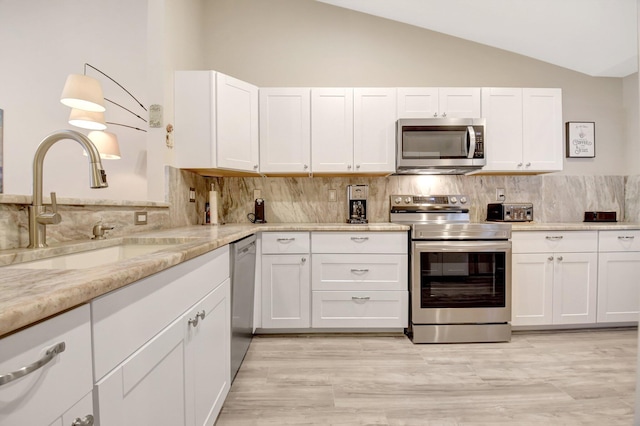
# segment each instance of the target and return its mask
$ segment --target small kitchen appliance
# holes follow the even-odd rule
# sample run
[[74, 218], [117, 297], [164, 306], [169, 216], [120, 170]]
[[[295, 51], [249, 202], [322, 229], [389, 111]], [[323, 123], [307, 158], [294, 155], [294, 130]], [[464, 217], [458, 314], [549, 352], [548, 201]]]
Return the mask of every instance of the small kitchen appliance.
[[410, 225], [411, 242], [410, 261], [410, 321], [407, 333], [414, 343], [441, 343], [510, 341], [511, 335], [511, 223], [471, 223], [469, 213], [470, 199], [465, 195], [391, 195], [390, 222]]
[[584, 213], [584, 222], [617, 222], [617, 213], [614, 211], [605, 212], [603, 211], [591, 211]]
[[256, 198], [254, 208], [254, 213], [249, 213], [247, 216], [249, 220], [253, 223], [266, 223], [265, 208], [265, 201], [261, 198]]
[[533, 221], [533, 207], [532, 203], [490, 203], [487, 207], [487, 221], [519, 222]]
[[367, 214], [368, 185], [348, 185], [347, 188], [348, 210], [348, 216], [347, 223], [356, 224], [363, 224], [368, 223]]

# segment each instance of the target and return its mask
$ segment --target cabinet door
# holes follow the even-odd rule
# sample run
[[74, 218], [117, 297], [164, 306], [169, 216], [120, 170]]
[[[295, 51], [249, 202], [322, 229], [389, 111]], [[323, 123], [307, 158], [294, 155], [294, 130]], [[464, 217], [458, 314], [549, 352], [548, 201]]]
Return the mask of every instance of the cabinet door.
[[553, 320], [553, 324], [567, 324], [596, 323], [597, 274], [597, 253], [555, 253], [554, 258]]
[[262, 328], [310, 328], [310, 278], [309, 255], [303, 254], [301, 255], [262, 255]]
[[258, 171], [259, 154], [258, 119], [258, 88], [250, 84], [221, 73], [216, 73], [216, 82], [217, 102], [216, 109], [217, 117], [216, 121], [217, 127], [217, 153], [218, 167], [244, 171]]
[[522, 169], [522, 144], [523, 140], [522, 119], [522, 88], [482, 88], [482, 114], [486, 121], [485, 152], [487, 163], [483, 170], [514, 171]]
[[562, 115], [562, 101], [560, 89], [523, 89], [523, 159], [525, 171], [560, 171], [563, 167]]
[[481, 88], [475, 88], [455, 87], [457, 88], [439, 88], [439, 109], [441, 117], [454, 118], [481, 118]]
[[352, 170], [353, 166], [353, 89], [347, 88], [314, 88], [311, 92], [311, 133], [312, 169], [313, 173], [326, 172], [348, 172]]
[[552, 313], [553, 305], [552, 301], [553, 281], [553, 256], [549, 254], [512, 254], [512, 261], [513, 266], [512, 275], [512, 325], [516, 326], [525, 325], [545, 325], [552, 324], [553, 318]]
[[359, 88], [354, 90], [354, 164], [355, 172], [375, 172], [390, 173], [395, 172], [396, 94], [396, 88], [379, 88], [373, 89]]
[[[44, 321], [8, 336], [0, 340], [0, 376], [34, 365], [38, 361], [48, 361], [26, 375], [0, 386], [0, 425], [48, 425], [72, 415], [82, 418], [94, 412], [90, 403], [77, 405], [92, 389], [90, 308], [87, 304]], [[57, 348], [57, 352], [47, 353], [51, 348]]]
[[599, 254], [597, 320], [599, 322], [637, 322], [639, 318], [640, 288], [638, 281], [638, 274], [640, 270], [640, 252], [623, 252], [613, 253], [605, 252]]
[[429, 87], [415, 88], [397, 88], [397, 118], [430, 118], [437, 117], [439, 112], [439, 101], [438, 88]]
[[187, 410], [189, 417], [189, 423], [198, 426], [213, 425], [227, 395], [229, 391], [231, 382], [230, 373], [230, 320], [231, 316], [230, 307], [230, 281], [228, 278], [223, 284], [219, 286], [208, 295], [189, 312], [183, 321], [187, 335], [187, 350], [185, 370], [187, 382], [186, 397], [187, 405], [193, 404], [192, 408]]
[[265, 173], [310, 173], [310, 142], [311, 134], [310, 111], [310, 88], [268, 88], [260, 90], [260, 172]]
[[99, 425], [106, 426], [169, 425], [175, 426], [187, 425], [187, 409], [185, 405], [186, 383], [185, 371], [186, 329], [185, 318], [180, 317], [97, 383], [94, 389], [97, 393]]
[[215, 71], [176, 71], [174, 78], [174, 90], [175, 144], [174, 151], [176, 167], [187, 168], [217, 168], [216, 143], [216, 102]]

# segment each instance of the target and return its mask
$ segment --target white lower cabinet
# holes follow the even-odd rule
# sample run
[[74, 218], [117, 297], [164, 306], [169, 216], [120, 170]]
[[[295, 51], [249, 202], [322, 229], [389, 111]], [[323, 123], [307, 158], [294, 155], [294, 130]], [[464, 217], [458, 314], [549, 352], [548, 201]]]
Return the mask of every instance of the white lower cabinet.
[[268, 329], [279, 328], [308, 328], [310, 324], [310, 285], [309, 232], [286, 233], [266, 232], [262, 234], [261, 278], [262, 288], [262, 328]]
[[88, 420], [94, 415], [92, 396], [91, 338], [90, 315], [89, 305], [84, 305], [6, 337], [0, 340], [0, 373], [3, 382], [8, 379], [6, 375], [15, 372], [20, 376], [20, 371], [31, 370], [29, 373], [0, 385], [0, 425], [72, 425], [75, 419]]
[[528, 231], [513, 233], [512, 284], [512, 326], [537, 326], [565, 324], [588, 324], [596, 322], [598, 256], [597, 251], [598, 231], [573, 231], [563, 232]]
[[598, 298], [597, 321], [602, 323], [613, 322], [637, 322], [639, 318], [640, 286], [638, 279], [640, 272], [640, 231], [632, 230], [622, 231], [599, 231], [599, 240]]
[[331, 232], [312, 232], [312, 328], [403, 328], [408, 325], [408, 246], [406, 233], [364, 232], [365, 233]]
[[162, 424], [195, 426], [213, 425], [230, 386], [230, 291], [228, 247], [222, 247], [101, 297], [92, 302], [94, 354], [95, 385], [97, 417], [101, 426], [118, 425]]

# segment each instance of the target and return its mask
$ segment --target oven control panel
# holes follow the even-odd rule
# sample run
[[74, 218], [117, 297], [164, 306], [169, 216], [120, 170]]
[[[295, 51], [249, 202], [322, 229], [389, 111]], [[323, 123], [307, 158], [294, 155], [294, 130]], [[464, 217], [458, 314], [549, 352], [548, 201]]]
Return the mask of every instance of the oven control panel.
[[407, 195], [399, 194], [399, 195], [390, 195], [391, 207], [392, 211], [403, 208], [434, 208], [439, 209], [454, 208], [458, 208], [466, 206], [469, 204], [469, 197], [466, 195], [455, 194], [457, 195]]

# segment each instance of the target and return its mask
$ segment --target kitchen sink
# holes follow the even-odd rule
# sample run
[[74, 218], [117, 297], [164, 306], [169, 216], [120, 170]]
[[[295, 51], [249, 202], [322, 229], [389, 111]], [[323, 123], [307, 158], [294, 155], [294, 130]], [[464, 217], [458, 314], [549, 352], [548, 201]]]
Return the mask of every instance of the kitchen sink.
[[18, 269], [83, 269], [96, 267], [144, 255], [172, 247], [185, 242], [162, 243], [158, 244], [152, 243], [129, 243], [127, 242], [117, 245], [50, 257], [42, 259], [14, 264], [6, 266], [5, 268]]

